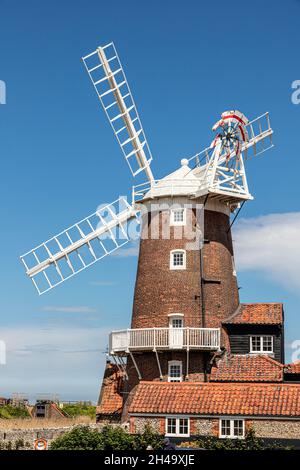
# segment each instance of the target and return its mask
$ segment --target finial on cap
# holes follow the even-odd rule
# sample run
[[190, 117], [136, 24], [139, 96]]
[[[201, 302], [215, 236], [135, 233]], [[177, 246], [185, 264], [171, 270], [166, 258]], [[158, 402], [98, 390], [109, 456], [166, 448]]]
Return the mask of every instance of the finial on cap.
[[182, 159], [181, 160], [181, 165], [184, 166], [188, 166], [189, 162], [188, 159], [184, 158]]

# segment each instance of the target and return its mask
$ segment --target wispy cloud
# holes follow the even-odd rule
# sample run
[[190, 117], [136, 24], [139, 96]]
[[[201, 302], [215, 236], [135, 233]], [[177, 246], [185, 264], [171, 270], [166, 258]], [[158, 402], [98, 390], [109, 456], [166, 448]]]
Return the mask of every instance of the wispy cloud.
[[242, 219], [237, 223], [233, 233], [237, 268], [241, 271], [257, 271], [262, 273], [275, 281], [287, 289], [292, 290], [296, 293], [300, 294], [300, 212], [271, 214], [254, 218]]
[[0, 366], [1, 378], [1, 395], [8, 396], [14, 392], [21, 391], [33, 397], [41, 391], [57, 393], [64, 399], [89, 399], [96, 400], [99, 392], [99, 381], [101, 381], [105, 359], [105, 352], [108, 341], [109, 330], [101, 328], [87, 327], [79, 328], [68, 325], [46, 329], [39, 326], [31, 326], [8, 327], [2, 328], [0, 334], [7, 347], [7, 365]]
[[45, 306], [41, 309], [46, 312], [61, 313], [93, 313], [97, 312], [97, 310], [93, 308], [86, 306]]

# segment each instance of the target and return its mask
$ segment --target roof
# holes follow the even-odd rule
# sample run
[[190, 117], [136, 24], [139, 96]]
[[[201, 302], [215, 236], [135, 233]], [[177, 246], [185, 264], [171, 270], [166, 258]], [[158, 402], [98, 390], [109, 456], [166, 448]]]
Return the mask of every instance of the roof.
[[226, 355], [223, 359], [219, 360], [216, 366], [211, 369], [210, 381], [220, 382], [224, 381], [239, 382], [283, 382], [283, 365], [266, 355]]
[[290, 374], [300, 374], [300, 361], [298, 361], [293, 363], [285, 365], [284, 368], [284, 372]]
[[108, 362], [105, 370], [98, 405], [96, 408], [96, 414], [117, 414], [122, 412], [123, 400], [122, 395], [123, 381], [122, 379], [123, 375], [116, 365], [112, 364]]
[[154, 415], [160, 414], [219, 415], [272, 416], [300, 417], [300, 384], [282, 383], [278, 384], [254, 383], [213, 383], [187, 382], [179, 383], [157, 382], [145, 382], [141, 381], [137, 387], [129, 409], [129, 414], [142, 414], [146, 413]]
[[250, 304], [240, 304], [236, 311], [228, 318], [222, 323], [226, 324], [258, 324], [279, 325], [283, 323], [283, 303], [252, 303]]

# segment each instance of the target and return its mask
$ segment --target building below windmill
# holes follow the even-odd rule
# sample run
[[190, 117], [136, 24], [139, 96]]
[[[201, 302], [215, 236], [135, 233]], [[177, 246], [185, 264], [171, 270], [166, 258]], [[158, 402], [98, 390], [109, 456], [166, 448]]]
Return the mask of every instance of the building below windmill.
[[[222, 195], [196, 200], [204, 205], [204, 242], [200, 249], [184, 250], [192, 236], [186, 228], [184, 237], [176, 237], [176, 230], [190, 218], [192, 229], [197, 223], [196, 212], [184, 195], [170, 198], [165, 194], [159, 194], [160, 209], [153, 213], [150, 208], [143, 218], [131, 329], [111, 332], [109, 349], [112, 359], [106, 366], [97, 409], [97, 421], [103, 423], [127, 423], [131, 433], [141, 432], [148, 423], [154, 430], [176, 440], [188, 440], [197, 436], [213, 436], [221, 438], [243, 438], [251, 427], [256, 435], [265, 439], [288, 442], [300, 447], [300, 366], [284, 364], [284, 313], [282, 303], [240, 303], [229, 219], [230, 210]], [[150, 231], [154, 224], [160, 227], [169, 226], [170, 238], [164, 238], [161, 234], [154, 239], [143, 235], [145, 228]], [[189, 168], [183, 163], [181, 171], [173, 175], [183, 179]]]
[[146, 425], [150, 425], [157, 432], [179, 440], [190, 439], [197, 436], [205, 436], [243, 438], [251, 427], [257, 436], [269, 440], [274, 440], [300, 447], [300, 363], [285, 365], [283, 343], [284, 319], [282, 304], [274, 303], [258, 303], [256, 304], [241, 304], [235, 313], [222, 323], [223, 334], [227, 337], [229, 346], [228, 350], [213, 355], [204, 381], [186, 381], [184, 371], [176, 381], [164, 370], [162, 380], [141, 380], [132, 392], [125, 408], [123, 408], [125, 385], [124, 374], [117, 365], [108, 360], [97, 409], [97, 422], [115, 423], [128, 422], [131, 433], [142, 432]]

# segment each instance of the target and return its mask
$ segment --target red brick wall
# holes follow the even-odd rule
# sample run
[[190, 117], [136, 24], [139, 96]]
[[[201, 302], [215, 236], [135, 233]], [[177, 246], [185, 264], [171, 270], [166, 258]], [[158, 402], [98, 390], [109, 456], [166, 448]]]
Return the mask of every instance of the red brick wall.
[[[170, 251], [176, 249], [185, 249], [186, 245], [191, 240], [187, 237], [180, 240], [172, 239], [173, 228], [171, 228], [171, 239], [142, 239], [140, 245], [140, 251], [135, 289], [132, 320], [131, 328], [168, 327], [169, 322], [168, 313], [184, 313], [184, 322], [187, 327], [202, 327], [201, 315], [200, 278], [200, 251], [193, 250], [187, 251], [187, 270], [170, 270]], [[206, 312], [206, 327], [219, 327], [221, 321], [229, 316], [237, 307], [239, 302], [236, 278], [233, 274], [232, 257], [233, 253], [231, 235], [229, 228], [229, 217], [223, 213], [206, 210], [204, 219], [205, 231], [205, 238], [211, 242], [206, 244], [203, 249], [204, 269], [204, 277], [211, 279], [220, 280], [221, 284], [207, 284], [204, 287]], [[154, 217], [159, 217], [160, 229], [160, 235], [163, 222], [169, 224], [168, 211], [153, 216], [150, 225], [154, 222]]]
[[[151, 352], [140, 354], [134, 354], [134, 358], [137, 364], [143, 380], [160, 380], [159, 370], [155, 353]], [[190, 351], [189, 358], [189, 370], [188, 381], [204, 381], [205, 363], [205, 357], [210, 357], [209, 353]], [[159, 354], [159, 359], [163, 376], [163, 380], [168, 380], [168, 361], [177, 360], [182, 361], [183, 380], [186, 380], [187, 364], [187, 356], [186, 351], [177, 351], [171, 352], [167, 351]], [[127, 391], [131, 390], [139, 381], [136, 369], [130, 357], [127, 359], [127, 372], [129, 379], [127, 386]]]

